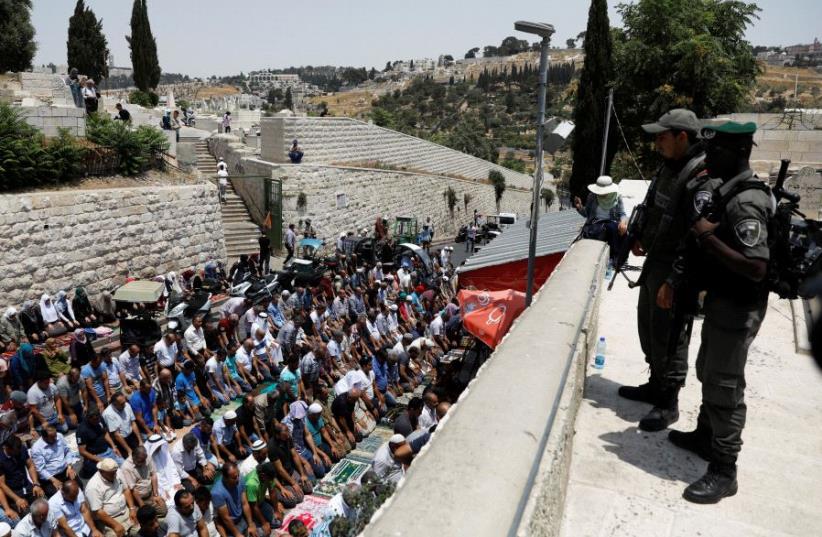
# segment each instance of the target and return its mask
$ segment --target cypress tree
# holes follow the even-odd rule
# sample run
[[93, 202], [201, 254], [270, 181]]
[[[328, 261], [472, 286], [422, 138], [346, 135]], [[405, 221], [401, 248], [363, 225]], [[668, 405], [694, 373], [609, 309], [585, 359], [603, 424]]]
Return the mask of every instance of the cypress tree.
[[67, 47], [67, 61], [69, 68], [77, 68], [80, 73], [84, 74], [98, 82], [102, 79], [108, 77], [108, 68], [107, 61], [109, 53], [107, 46], [107, 41], [102, 30], [102, 20], [98, 20], [93, 11], [85, 6], [84, 0], [78, 0], [75, 9], [74, 14], [69, 20]]
[[31, 0], [0, 0], [0, 74], [9, 71], [23, 71], [31, 68], [33, 58], [37, 48], [34, 39], [35, 31], [31, 21]]
[[147, 10], [147, 0], [134, 0], [131, 21], [131, 35], [126, 37], [130, 47], [132, 64], [134, 72], [133, 76], [135, 83], [139, 90], [146, 92], [155, 88], [159, 83], [161, 72], [157, 56], [156, 42], [151, 30]]
[[286, 91], [284, 98], [284, 107], [290, 110], [293, 110], [293, 98], [292, 94], [291, 87], [289, 86]]
[[[612, 46], [607, 8], [607, 0], [591, 0], [587, 27], [584, 42], [585, 62], [577, 90], [577, 101], [574, 115], [575, 127], [572, 146], [573, 156], [573, 165], [570, 180], [571, 196], [579, 196], [584, 202], [587, 191], [587, 185], [594, 182], [599, 174], [605, 116], [607, 105], [606, 100], [609, 84], [612, 79]], [[613, 157], [613, 151], [609, 151], [609, 156], [606, 162], [606, 174], [610, 166], [610, 161]]]

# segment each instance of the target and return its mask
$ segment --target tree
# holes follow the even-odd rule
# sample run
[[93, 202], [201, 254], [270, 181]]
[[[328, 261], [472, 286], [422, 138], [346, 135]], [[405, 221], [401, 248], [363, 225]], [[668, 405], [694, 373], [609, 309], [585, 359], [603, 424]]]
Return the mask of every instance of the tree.
[[500, 203], [506, 188], [505, 176], [498, 170], [490, 170], [488, 178], [493, 186], [495, 195], [495, 200], [497, 212], [500, 213]]
[[0, 74], [9, 71], [23, 71], [31, 68], [37, 46], [34, 40], [35, 31], [31, 21], [31, 12], [32, 4], [31, 0], [0, 0]]
[[160, 80], [161, 70], [157, 56], [156, 41], [151, 31], [147, 10], [147, 0], [134, 0], [131, 18], [131, 35], [126, 37], [130, 48], [134, 82], [138, 89], [147, 92], [156, 88]]
[[284, 107], [290, 110], [293, 110], [293, 98], [292, 93], [290, 85], [286, 90], [284, 98]]
[[464, 55], [465, 60], [466, 59], [471, 59], [476, 58], [476, 54], [480, 51], [480, 47], [475, 47], [471, 49]]
[[548, 188], [543, 188], [541, 191], [541, 198], [545, 205], [546, 212], [553, 204], [555, 200], [555, 195], [554, 191]]
[[698, 2], [671, 2], [667, 0], [641, 0], [637, 3], [620, 5], [619, 9], [624, 25], [623, 29], [615, 31], [614, 54], [615, 74], [615, 99], [629, 145], [638, 150], [650, 169], [653, 163], [649, 150], [641, 142], [648, 139], [639, 126], [656, 119], [671, 108], [686, 107], [702, 118], [736, 111], [747, 102], [759, 71], [750, 43], [744, 39], [746, 29], [757, 16], [759, 9], [755, 4], [736, 1], [703, 0]]
[[106, 38], [102, 30], [102, 20], [98, 20], [93, 11], [85, 5], [84, 0], [77, 0], [74, 13], [69, 19], [67, 49], [67, 61], [69, 68], [77, 68], [80, 73], [84, 74], [98, 82], [103, 79], [108, 77], [108, 58], [109, 54]]
[[368, 79], [373, 81], [377, 74], [377, 71], [373, 66], [368, 73]]
[[383, 72], [387, 72], [392, 70], [392, 65], [390, 61], [389, 61], [385, 63], [387, 64], [386, 65], [383, 71]]
[[[607, 9], [607, 0], [591, 0], [589, 11], [586, 38], [584, 42], [585, 61], [577, 91], [577, 97], [574, 115], [575, 125], [572, 148], [573, 154], [573, 165], [570, 181], [571, 195], [584, 198], [587, 185], [595, 181], [598, 175], [601, 156], [606, 108], [605, 100], [612, 77], [612, 44]], [[606, 159], [606, 173], [609, 163]]]
[[500, 55], [499, 52], [499, 48], [494, 46], [485, 46], [483, 49], [483, 57], [495, 57]]
[[568, 38], [566, 41], [566, 45], [568, 49], [572, 49], [576, 47], [576, 40], [573, 38]]

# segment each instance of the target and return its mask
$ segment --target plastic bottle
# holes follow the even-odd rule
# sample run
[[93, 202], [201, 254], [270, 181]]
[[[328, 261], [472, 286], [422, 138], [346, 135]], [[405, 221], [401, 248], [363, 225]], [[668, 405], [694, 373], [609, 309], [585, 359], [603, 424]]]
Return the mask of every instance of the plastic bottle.
[[596, 346], [596, 354], [594, 362], [594, 366], [596, 369], [600, 369], [604, 368], [605, 363], [606, 345], [605, 337], [601, 336]]
[[613, 265], [612, 265], [609, 260], [606, 271], [605, 278], [606, 281], [610, 281], [613, 275], [614, 270]]

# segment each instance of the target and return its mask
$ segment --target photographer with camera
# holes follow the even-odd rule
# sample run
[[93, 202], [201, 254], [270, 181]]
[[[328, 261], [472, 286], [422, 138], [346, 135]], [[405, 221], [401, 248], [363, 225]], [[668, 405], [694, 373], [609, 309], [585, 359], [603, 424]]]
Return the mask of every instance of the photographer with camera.
[[693, 208], [693, 225], [687, 241], [690, 247], [674, 261], [674, 272], [659, 291], [656, 304], [665, 309], [673, 307], [675, 291], [687, 281], [694, 283], [697, 289], [706, 290], [703, 307], [705, 316], [696, 366], [698, 379], [702, 382], [702, 400], [696, 430], [690, 432], [670, 431], [669, 440], [677, 446], [695, 453], [710, 462], [706, 474], [687, 487], [683, 495], [685, 499], [697, 503], [715, 503], [737, 493], [736, 462], [742, 443], [741, 435], [746, 416], [744, 371], [749, 347], [759, 330], [767, 309], [768, 289], [767, 277], [769, 257], [768, 224], [773, 215], [774, 201], [767, 186], [754, 176], [748, 165], [756, 124], [724, 121], [703, 127], [700, 133], [706, 144], [706, 164], [710, 178], [697, 178], [687, 183], [688, 198]]
[[704, 171], [704, 148], [697, 138], [700, 125], [696, 116], [691, 110], [673, 109], [661, 116], [657, 122], [641, 126], [645, 132], [654, 136], [655, 148], [664, 161], [655, 174], [644, 203], [646, 213], [642, 229], [636, 230], [636, 240], [628, 246], [636, 256], [647, 256], [637, 283], [640, 288], [637, 311], [640, 344], [650, 369], [650, 381], [639, 386], [621, 386], [617, 392], [624, 398], [653, 404], [653, 408], [639, 423], [640, 430], [653, 431], [663, 430], [678, 419], [678, 393], [685, 382], [688, 366], [688, 348], [692, 318], [689, 312], [660, 308], [656, 303], [657, 293], [669, 275], [679, 242], [684, 238], [688, 230], [688, 212], [686, 204], [685, 185]]

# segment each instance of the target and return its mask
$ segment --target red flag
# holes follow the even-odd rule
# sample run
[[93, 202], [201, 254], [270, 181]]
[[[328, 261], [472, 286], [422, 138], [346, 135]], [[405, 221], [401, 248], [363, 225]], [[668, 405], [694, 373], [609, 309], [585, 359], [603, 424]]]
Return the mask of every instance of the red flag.
[[496, 347], [510, 328], [513, 322], [525, 308], [525, 293], [508, 289], [501, 291], [477, 291], [461, 290], [458, 295], [464, 327], [467, 331], [482, 341], [493, 349]]

